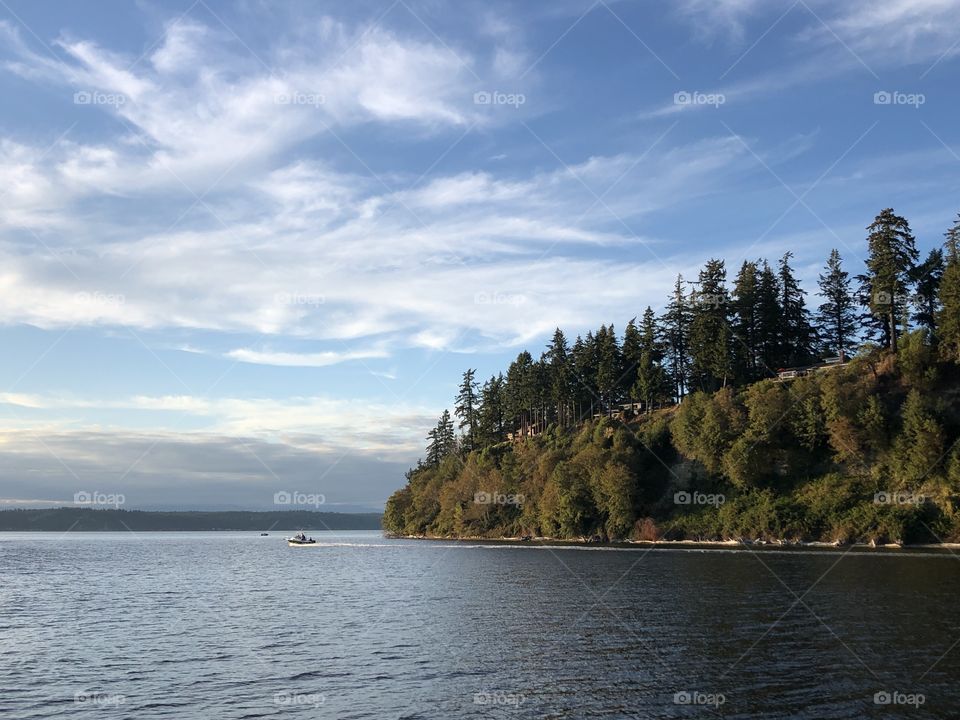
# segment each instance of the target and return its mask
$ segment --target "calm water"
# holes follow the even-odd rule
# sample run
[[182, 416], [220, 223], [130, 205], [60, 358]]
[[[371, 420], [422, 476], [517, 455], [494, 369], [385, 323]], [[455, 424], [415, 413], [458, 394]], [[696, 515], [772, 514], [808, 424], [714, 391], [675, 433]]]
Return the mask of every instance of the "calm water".
[[[376, 533], [319, 533], [323, 547], [289, 549], [276, 531], [264, 539], [254, 533], [0, 534], [0, 718], [549, 718], [626, 717], [939, 718], [960, 716], [960, 559], [946, 554], [710, 551], [486, 546], [438, 542], [384, 540]], [[889, 693], [892, 704], [876, 705], [875, 693]]]

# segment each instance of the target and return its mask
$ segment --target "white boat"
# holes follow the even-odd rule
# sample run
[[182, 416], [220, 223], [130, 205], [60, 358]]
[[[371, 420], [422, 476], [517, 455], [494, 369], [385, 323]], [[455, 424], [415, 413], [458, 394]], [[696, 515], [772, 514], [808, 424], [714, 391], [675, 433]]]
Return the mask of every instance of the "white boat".
[[317, 544], [315, 539], [311, 537], [308, 538], [302, 531], [294, 536], [287, 539], [288, 546], [298, 547], [299, 546], [309, 546]]

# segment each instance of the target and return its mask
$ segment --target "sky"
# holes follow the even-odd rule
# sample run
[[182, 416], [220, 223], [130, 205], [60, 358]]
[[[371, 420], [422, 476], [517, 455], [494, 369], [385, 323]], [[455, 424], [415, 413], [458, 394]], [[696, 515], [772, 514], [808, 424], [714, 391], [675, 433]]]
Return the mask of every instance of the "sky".
[[854, 275], [864, 267], [866, 225], [886, 206], [909, 218], [922, 253], [938, 245], [960, 210], [959, 0], [747, 0], [443, 2], [428, 0], [331, 2], [183, 1], [70, 3], [0, 0], [0, 507], [93, 502], [135, 508], [283, 508], [286, 501], [327, 510], [378, 509], [422, 453], [426, 432], [454, 396], [463, 370], [475, 367], [481, 380], [501, 370], [525, 347], [538, 356], [557, 325], [571, 338], [611, 321], [619, 331], [648, 305], [660, 310], [678, 273], [691, 278], [710, 257], [724, 257], [732, 274], [744, 260], [790, 253], [814, 305], [818, 272], [833, 247]]

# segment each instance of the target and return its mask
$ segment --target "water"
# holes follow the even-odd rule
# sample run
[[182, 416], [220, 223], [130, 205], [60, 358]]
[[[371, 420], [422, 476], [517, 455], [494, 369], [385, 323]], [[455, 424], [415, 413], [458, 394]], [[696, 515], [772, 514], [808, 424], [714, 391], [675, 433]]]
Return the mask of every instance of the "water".
[[[385, 540], [376, 533], [317, 533], [321, 547], [289, 549], [276, 531], [266, 538], [253, 533], [0, 534], [0, 718], [578, 718], [773, 717], [778, 718], [953, 717], [960, 713], [960, 558], [949, 553], [870, 553], [663, 549], [557, 548]], [[886, 691], [895, 703], [878, 706], [873, 696]]]

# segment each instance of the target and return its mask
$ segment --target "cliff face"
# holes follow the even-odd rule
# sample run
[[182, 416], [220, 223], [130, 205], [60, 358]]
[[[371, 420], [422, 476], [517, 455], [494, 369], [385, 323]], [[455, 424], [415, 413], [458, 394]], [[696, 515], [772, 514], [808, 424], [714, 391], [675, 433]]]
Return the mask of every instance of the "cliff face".
[[907, 344], [896, 357], [876, 350], [839, 367], [785, 380], [766, 380], [745, 387], [691, 395], [679, 406], [630, 420], [601, 418], [572, 430], [550, 427], [536, 437], [494, 445], [467, 454], [451, 453], [434, 464], [410, 471], [407, 485], [392, 496], [384, 509], [384, 529], [395, 534], [453, 536], [539, 536], [562, 538], [723, 540], [737, 538], [880, 542], [931, 542], [960, 540], [960, 376], [957, 365], [937, 363], [930, 347]]

